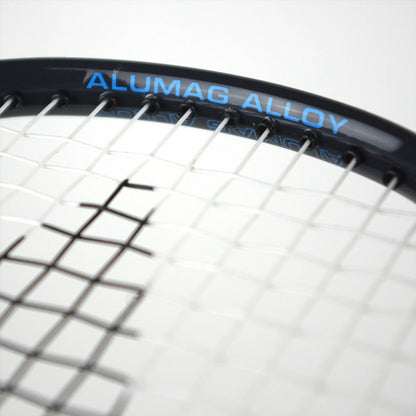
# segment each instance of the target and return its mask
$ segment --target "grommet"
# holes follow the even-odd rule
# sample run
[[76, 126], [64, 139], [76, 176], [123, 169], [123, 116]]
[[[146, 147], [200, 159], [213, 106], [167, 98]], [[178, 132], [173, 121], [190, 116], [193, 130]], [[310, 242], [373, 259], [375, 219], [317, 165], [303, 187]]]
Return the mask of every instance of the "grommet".
[[157, 114], [160, 110], [160, 105], [159, 100], [156, 95], [152, 94], [147, 94], [144, 98], [142, 105], [150, 104], [146, 112], [147, 114], [152, 115]]
[[356, 166], [362, 159], [362, 155], [355, 149], [350, 149], [343, 154], [342, 157], [343, 162], [348, 165], [351, 161], [355, 159], [356, 163]]
[[393, 189], [397, 188], [402, 182], [403, 177], [402, 176], [396, 169], [390, 169], [390, 170], [386, 172], [383, 176], [383, 182], [385, 186], [388, 186], [391, 181], [395, 178], [397, 178], [397, 182], [394, 188]]
[[268, 117], [268, 116], [263, 118], [261, 122], [257, 125], [256, 130], [259, 136], [267, 129], [271, 130], [270, 131], [270, 135], [278, 132], [280, 128], [280, 123], [274, 118]]
[[318, 141], [319, 137], [317, 132], [315, 130], [307, 129], [303, 132], [302, 136], [299, 141], [301, 146], [303, 146], [306, 141], [309, 139], [310, 143], [308, 147], [309, 150], [312, 149], [316, 148], [318, 145]]
[[189, 119], [193, 117], [198, 114], [198, 108], [194, 101], [190, 100], [188, 100], [178, 106], [178, 113], [180, 116], [181, 118], [189, 109], [192, 111], [188, 118]]
[[231, 108], [227, 108], [224, 112], [224, 118], [229, 117], [229, 120], [226, 126], [232, 128], [238, 126], [240, 123], [240, 117], [239, 112]]
[[58, 99], [58, 102], [57, 107], [62, 108], [66, 108], [69, 104], [69, 99], [67, 95], [63, 93], [60, 92], [53, 95], [51, 96], [52, 100], [57, 99]]
[[14, 109], [20, 108], [23, 102], [22, 98], [19, 94], [12, 92], [3, 97], [3, 102], [1, 103], [6, 103], [7, 101], [12, 100], [12, 105], [8, 108], [11, 109], [16, 108]]
[[105, 100], [107, 100], [107, 103], [103, 109], [103, 110], [107, 111], [111, 111], [114, 110], [117, 104], [117, 102], [114, 96], [109, 92], [105, 92], [99, 95], [99, 103], [101, 103]]

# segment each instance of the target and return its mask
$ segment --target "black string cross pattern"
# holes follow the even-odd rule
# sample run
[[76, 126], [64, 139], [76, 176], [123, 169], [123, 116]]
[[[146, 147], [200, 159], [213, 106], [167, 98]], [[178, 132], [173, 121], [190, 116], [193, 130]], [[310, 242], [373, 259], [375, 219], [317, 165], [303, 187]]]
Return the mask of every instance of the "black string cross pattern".
[[[126, 250], [145, 256], [153, 256], [151, 251], [134, 245], [133, 241], [148, 223], [153, 212], [152, 208], [142, 219], [110, 207], [111, 202], [126, 188], [148, 191], [153, 191], [153, 187], [131, 183], [127, 179], [119, 184], [103, 204], [81, 203], [80, 207], [94, 210], [92, 214], [74, 233], [55, 225], [45, 223], [41, 226], [48, 231], [66, 236], [64, 244], [49, 262], [14, 254], [15, 249], [21, 244], [25, 236], [20, 237], [0, 254], [0, 263], [12, 263], [24, 266], [32, 266], [37, 270], [34, 277], [16, 297], [0, 291], [0, 300], [7, 305], [0, 313], [0, 347], [19, 356], [20, 362], [10, 373], [0, 387], [0, 408], [15, 396], [25, 402], [42, 410], [44, 414], [93, 415], [103, 414], [110, 415], [121, 414], [128, 401], [127, 387], [130, 382], [129, 377], [119, 371], [100, 365], [99, 360], [116, 337], [135, 337], [136, 331], [124, 325], [127, 319], [140, 303], [145, 293], [145, 287], [103, 278], [106, 273], [113, 266]], [[85, 324], [99, 332], [98, 340], [84, 359], [69, 357], [63, 354], [47, 352], [48, 347], [70, 323], [76, 321]], [[53, 317], [52, 323], [33, 345], [28, 346], [7, 338], [2, 333], [2, 327], [13, 322], [13, 316], [22, 309], [29, 311], [46, 313]], [[49, 277], [52, 272], [84, 282], [83, 288], [72, 301], [69, 307], [34, 301], [29, 298], [31, 292]], [[85, 383], [88, 378], [93, 376], [100, 377], [108, 382], [119, 384], [119, 392], [108, 410], [102, 411], [87, 409], [69, 403], [70, 399]], [[36, 363], [47, 363], [72, 370], [71, 374], [64, 386], [54, 397], [47, 397], [22, 385], [25, 377]], [[82, 241], [114, 248], [112, 254], [92, 276], [63, 264], [62, 259], [76, 243]], [[105, 287], [128, 294], [124, 307], [110, 322], [82, 311], [82, 307], [91, 292], [98, 287]], [[117, 241], [110, 238], [87, 236], [86, 231], [104, 213], [122, 218], [131, 222], [135, 225], [125, 241]], [[83, 342], [81, 339], [72, 342]], [[111, 296], [107, 301], [111, 303]]]

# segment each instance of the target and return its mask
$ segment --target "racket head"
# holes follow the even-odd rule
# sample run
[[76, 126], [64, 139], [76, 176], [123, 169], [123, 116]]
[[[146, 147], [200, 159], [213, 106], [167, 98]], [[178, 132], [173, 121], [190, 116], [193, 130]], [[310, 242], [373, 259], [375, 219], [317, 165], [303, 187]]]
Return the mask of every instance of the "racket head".
[[[403, 400], [398, 392], [409, 373], [389, 362], [392, 354], [411, 368], [412, 303], [402, 292], [414, 290], [411, 255], [414, 251], [414, 206], [401, 198], [397, 205], [382, 205], [394, 189], [414, 199], [414, 134], [386, 121], [341, 104], [282, 87], [236, 77], [175, 67], [112, 61], [44, 59], [2, 62], [2, 116], [22, 116], [21, 128], [7, 127], [1, 131], [7, 135], [3, 157], [29, 165], [36, 161], [40, 171], [49, 173], [46, 183], [40, 178], [31, 185], [9, 182], [13, 192], [22, 190], [59, 208], [43, 217], [44, 210], [34, 218], [21, 216], [30, 238], [8, 240], [2, 255], [3, 262], [35, 267], [29, 283], [56, 274], [87, 281], [95, 293], [108, 288], [129, 298], [109, 297], [120, 308], [102, 320], [100, 310], [78, 307], [53, 305], [34, 302], [22, 287], [23, 300], [6, 294], [4, 322], [18, 310], [48, 310], [60, 323], [50, 323], [42, 344], [51, 344], [55, 334], [78, 321], [102, 332], [96, 348], [110, 351], [122, 336], [132, 334], [133, 328], [122, 328], [129, 312], [138, 311], [132, 322], [142, 333], [134, 347], [143, 352], [135, 367], [136, 375], [148, 366], [149, 378], [139, 376], [138, 393], [129, 403], [125, 398], [129, 379], [113, 368], [100, 367], [93, 347], [87, 354], [87, 364], [83, 364], [81, 356], [69, 359], [70, 383], [45, 397], [12, 371], [5, 388], [6, 397], [19, 398], [37, 409], [73, 414], [100, 413], [99, 409], [86, 409], [82, 391], [89, 391], [96, 407], [104, 389], [84, 387], [97, 376], [118, 385], [103, 413], [118, 415], [125, 406], [133, 415], [138, 401], [147, 400], [149, 411], [164, 412], [160, 407], [170, 403], [169, 412], [203, 412], [275, 411], [274, 390], [292, 392], [286, 399], [284, 411], [298, 413], [313, 404], [317, 413], [322, 399], [331, 412], [345, 402], [350, 406], [358, 400], [358, 409], [399, 409], [402, 413], [413, 406], [409, 393]], [[151, 141], [147, 151], [134, 147], [137, 137], [131, 135], [126, 148], [112, 147], [134, 126], [127, 123], [139, 114], [144, 119], [206, 128], [214, 132], [199, 138], [195, 128], [170, 157], [159, 153], [161, 141]], [[157, 274], [163, 286], [134, 274], [135, 282], [118, 282], [112, 269], [127, 277], [131, 265], [116, 269], [130, 250], [140, 258], [140, 268], [150, 258], [155, 258], [159, 267], [171, 266], [170, 252], [177, 252], [172, 264], [181, 270]], [[94, 113], [104, 126], [89, 138], [76, 137], [84, 132], [73, 128], [67, 135], [38, 133], [35, 126], [48, 119], [59, 129], [65, 124], [54, 116], [83, 116]], [[338, 180], [353, 170], [379, 183], [373, 194], [360, 192], [356, 200], [338, 194]], [[321, 241], [312, 236], [308, 246], [312, 252], [295, 253], [296, 265], [285, 259], [299, 248], [299, 235], [305, 224], [328, 232]], [[32, 364], [40, 351], [11, 340], [7, 329], [2, 346]], [[320, 370], [302, 373], [301, 358], [318, 345], [323, 352]], [[358, 368], [366, 362], [375, 363], [365, 394], [361, 396], [354, 389]], [[179, 387], [165, 380], [179, 380], [180, 369], [170, 370], [173, 363], [194, 362], [189, 368], [204, 367]], [[370, 290], [342, 296], [343, 284], [332, 286], [333, 279], [343, 282], [363, 277]], [[318, 221], [313, 209], [301, 209], [313, 200], [316, 208], [334, 198], [336, 202], [329, 219]], [[60, 150], [34, 156], [21, 150], [29, 144], [56, 142]], [[221, 378], [237, 385], [240, 378], [248, 383], [227, 399], [216, 386]], [[380, 225], [386, 216], [406, 218], [399, 236]], [[292, 169], [305, 161], [300, 183], [318, 186], [308, 190], [287, 182]], [[367, 212], [344, 228], [348, 211], [337, 211], [338, 202]], [[160, 350], [168, 351], [168, 367], [160, 369], [153, 359], [142, 359]], [[376, 377], [393, 366], [393, 380], [387, 394]], [[69, 362], [64, 353], [57, 358], [46, 348], [41, 357], [62, 367]], [[82, 185], [68, 197], [59, 172], [69, 177], [69, 188], [81, 178]], [[86, 230], [105, 213], [113, 220], [91, 231]], [[382, 345], [383, 323], [393, 322], [387, 345]], [[132, 190], [135, 196], [125, 197], [133, 206], [112, 203]], [[179, 324], [161, 330], [157, 323], [168, 322], [171, 314]], [[245, 240], [242, 233], [249, 218], [257, 218]], [[119, 236], [120, 218], [134, 225]], [[393, 300], [384, 294], [392, 285], [401, 295]], [[207, 160], [201, 160], [215, 140], [218, 149]], [[119, 345], [105, 364], [117, 362], [121, 354]], [[112, 155], [109, 172], [104, 161], [98, 168], [96, 159]], [[77, 214], [68, 215], [58, 207], [73, 207], [78, 200]], [[326, 174], [319, 174], [322, 160], [333, 163]], [[376, 240], [382, 248], [374, 251], [362, 240]], [[210, 178], [191, 186], [193, 173]], [[336, 391], [319, 393], [319, 387], [324, 381]], [[43, 113], [49, 116], [33, 122], [25, 117]], [[235, 256], [231, 265], [222, 263], [224, 253]], [[256, 397], [237, 405], [247, 390]], [[144, 172], [136, 167], [150, 160], [151, 170]], [[87, 150], [93, 152], [92, 160], [78, 161]], [[179, 284], [182, 276], [188, 277], [188, 292]], [[287, 271], [278, 278], [274, 268], [282, 268], [286, 262]], [[172, 235], [184, 237], [180, 251]], [[360, 365], [346, 369], [358, 354]], [[348, 314], [354, 315], [357, 327], [347, 322]], [[367, 228], [377, 215], [376, 231]], [[265, 342], [273, 346], [272, 352], [261, 349]], [[238, 137], [217, 136], [223, 130]], [[288, 345], [300, 352], [291, 357]], [[340, 241], [341, 253], [330, 242]], [[329, 348], [346, 340], [344, 348]], [[165, 233], [150, 235], [159, 226]], [[243, 360], [252, 360], [248, 373]], [[341, 132], [350, 123], [355, 127], [345, 133]], [[387, 253], [384, 263], [379, 261], [380, 253]], [[276, 339], [283, 334], [285, 348]], [[135, 366], [126, 358], [123, 367]], [[51, 160], [64, 149], [71, 151]], [[266, 371], [262, 353], [271, 369]], [[81, 329], [75, 337], [87, 337]], [[96, 304], [103, 309], [105, 297]], [[294, 309], [302, 318], [290, 316]], [[398, 273], [395, 262], [403, 262]], [[221, 193], [226, 182], [228, 195]], [[259, 342], [250, 343], [256, 333]], [[240, 317], [249, 315], [245, 325]], [[16, 201], [8, 209], [17, 210]], [[318, 173], [311, 172], [317, 162]], [[348, 380], [346, 389], [341, 374]], [[373, 320], [373, 313], [383, 319]], [[369, 268], [367, 257], [374, 261]]]

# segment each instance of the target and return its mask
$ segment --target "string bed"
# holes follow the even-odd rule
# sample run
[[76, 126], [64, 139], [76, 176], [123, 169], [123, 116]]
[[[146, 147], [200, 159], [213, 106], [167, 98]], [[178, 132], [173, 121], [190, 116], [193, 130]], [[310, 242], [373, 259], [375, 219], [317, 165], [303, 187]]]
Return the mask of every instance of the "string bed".
[[[267, 127], [256, 141], [228, 135], [230, 116], [213, 124], [211, 133], [190, 128], [196, 115], [189, 108], [182, 116], [162, 113], [149, 115], [149, 104], [142, 105], [129, 121], [103, 117], [108, 100], [101, 101], [88, 117], [56, 117], [48, 114], [59, 105], [59, 97], [52, 100], [36, 117], [6, 117], [13, 103], [12, 97], [0, 109], [1, 207], [0, 286], [1, 408], [5, 415], [78, 415], [413, 415], [416, 407], [416, 331], [415, 324], [416, 300], [416, 210], [414, 204], [394, 192], [400, 178], [392, 176], [385, 187], [354, 174], [358, 160], [352, 157], [340, 167], [311, 158], [312, 141], [281, 137], [288, 149], [269, 145], [276, 137]], [[156, 118], [170, 119], [171, 125], [148, 122]]]

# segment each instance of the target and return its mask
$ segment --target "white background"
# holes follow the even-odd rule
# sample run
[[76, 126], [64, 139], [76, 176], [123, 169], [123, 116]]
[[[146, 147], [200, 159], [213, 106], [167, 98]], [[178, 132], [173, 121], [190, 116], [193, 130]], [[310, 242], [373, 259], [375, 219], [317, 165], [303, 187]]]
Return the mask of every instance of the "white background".
[[55, 56], [124, 59], [166, 63], [216, 70], [266, 80], [326, 96], [365, 109], [416, 131], [416, 78], [415, 74], [416, 52], [416, 1], [265, 1], [184, 1], [178, 0], [162, 1], [26, 0], [0, 0], [0, 58]]

